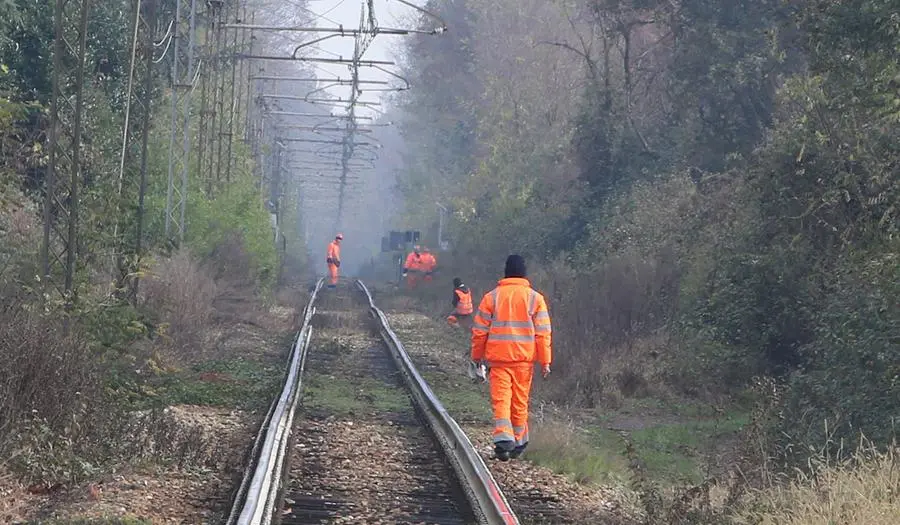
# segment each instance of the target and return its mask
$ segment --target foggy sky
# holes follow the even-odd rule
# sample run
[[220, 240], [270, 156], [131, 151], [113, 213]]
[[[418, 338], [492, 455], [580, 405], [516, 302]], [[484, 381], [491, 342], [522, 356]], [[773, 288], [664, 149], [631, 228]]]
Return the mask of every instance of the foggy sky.
[[[403, 148], [395, 129], [377, 128], [375, 134], [385, 144], [373, 169], [364, 170], [354, 174], [363, 180], [348, 189], [347, 207], [341, 228], [345, 238], [342, 251], [342, 273], [353, 274], [380, 252], [380, 238], [390, 227], [389, 220], [397, 210], [392, 197], [393, 172], [399, 167], [398, 152]], [[331, 209], [308, 201], [303, 203], [304, 227], [314, 267], [320, 276], [325, 270], [324, 259], [325, 247], [335, 234]], [[319, 27], [344, 27], [349, 29], [358, 28], [363, 0], [308, 0], [308, 16], [315, 16], [312, 23]], [[380, 27], [413, 27], [417, 18], [415, 10], [391, 0], [374, 0], [375, 15]], [[354, 51], [354, 38], [331, 38], [309, 49], [306, 56], [351, 58]], [[395, 53], [407, 37], [379, 35], [370, 45], [363, 58], [369, 60], [396, 60]], [[329, 77], [350, 78], [350, 69], [344, 65], [314, 64], [314, 74], [321, 78]], [[399, 81], [376, 69], [362, 67], [359, 78], [366, 80], [391, 81], [392, 85], [400, 85]], [[387, 107], [383, 106], [376, 110], [363, 107], [357, 108], [357, 115], [378, 118]], [[332, 95], [347, 100], [350, 95], [349, 87], [333, 87], [328, 90]], [[363, 93], [360, 99], [385, 103], [383, 92]], [[334, 108], [334, 113], [343, 113], [342, 108]], [[316, 192], [306, 194], [314, 198]], [[399, 68], [388, 67], [399, 73]], [[364, 121], [359, 124], [364, 127], [368, 124]], [[300, 177], [308, 176], [297, 172]]]

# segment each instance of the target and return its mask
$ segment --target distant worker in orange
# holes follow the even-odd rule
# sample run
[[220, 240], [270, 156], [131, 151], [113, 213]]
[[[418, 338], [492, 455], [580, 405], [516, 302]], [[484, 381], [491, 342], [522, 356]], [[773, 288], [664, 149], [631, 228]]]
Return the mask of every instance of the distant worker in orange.
[[404, 264], [402, 274], [407, 280], [407, 284], [408, 288], [412, 289], [416, 287], [420, 276], [424, 272], [425, 262], [419, 245], [415, 245], [413, 251], [409, 253]]
[[423, 280], [427, 283], [432, 282], [434, 272], [437, 266], [437, 260], [435, 255], [426, 247], [425, 247], [422, 255], [424, 276]]
[[328, 266], [330, 280], [328, 287], [331, 288], [335, 288], [338, 282], [339, 276], [339, 268], [341, 264], [340, 249], [340, 245], [343, 238], [342, 234], [338, 233], [333, 241], [328, 246], [326, 262]]
[[550, 318], [544, 296], [532, 289], [527, 277], [525, 260], [520, 255], [510, 255], [506, 261], [504, 279], [500, 280], [497, 287], [483, 297], [473, 320], [471, 358], [475, 366], [484, 360], [489, 368], [490, 389], [495, 422], [493, 437], [496, 457], [502, 461], [518, 458], [524, 451], [528, 442], [528, 407], [535, 362], [540, 363], [542, 376], [545, 380], [549, 374], [552, 355]]
[[456, 326], [462, 325], [465, 329], [471, 327], [471, 316], [474, 310], [471, 290], [464, 284], [460, 278], [454, 278], [453, 283], [454, 289], [453, 291], [452, 304], [454, 311], [447, 319], [449, 324]]

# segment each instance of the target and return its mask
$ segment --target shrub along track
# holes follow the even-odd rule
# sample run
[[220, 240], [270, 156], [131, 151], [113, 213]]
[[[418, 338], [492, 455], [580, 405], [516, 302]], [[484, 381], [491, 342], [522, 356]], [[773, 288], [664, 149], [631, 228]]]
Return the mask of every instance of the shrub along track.
[[322, 290], [312, 325], [313, 333], [305, 366], [303, 394], [295, 422], [294, 438], [281, 520], [283, 525], [327, 523], [420, 523], [453, 524], [474, 523], [475, 519], [455, 474], [429, 430], [415, 409], [384, 343], [378, 334], [358, 291], [353, 287], [343, 286], [335, 290]]
[[[208, 327], [204, 344], [191, 349], [192, 364], [152, 374], [159, 383], [148, 383], [156, 402], [169, 406], [163, 413], [138, 412], [134, 422], [121, 424], [124, 434], [119, 438], [128, 451], [115, 450], [98, 474], [82, 482], [49, 487], [41, 484], [28, 487], [20, 485], [0, 467], [0, 523], [221, 523], [228, 512], [232, 489], [245, 467], [244, 453], [266, 411], [256, 404], [260, 396], [264, 402], [271, 386], [277, 389], [283, 364], [285, 336], [290, 334], [296, 313], [293, 308], [274, 306], [267, 311], [257, 311], [258, 305], [244, 304], [244, 313], [258, 315], [260, 322], [232, 321], [229, 325]], [[46, 458], [46, 462], [72, 459], [59, 453]]]

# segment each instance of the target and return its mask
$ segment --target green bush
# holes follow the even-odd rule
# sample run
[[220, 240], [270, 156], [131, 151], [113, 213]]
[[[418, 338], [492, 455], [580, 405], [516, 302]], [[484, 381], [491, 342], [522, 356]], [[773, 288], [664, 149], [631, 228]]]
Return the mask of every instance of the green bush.
[[237, 235], [250, 257], [252, 278], [263, 288], [271, 288], [277, 277], [278, 257], [269, 215], [259, 197], [259, 190], [250, 178], [241, 178], [233, 182], [229, 188], [212, 199], [207, 199], [205, 195], [193, 192], [189, 203], [186, 242], [198, 257], [206, 258], [212, 255], [218, 247], [226, 243], [232, 236]]
[[[827, 299], [821, 309], [814, 314], [815, 338], [801, 349], [806, 364], [792, 375], [786, 401], [783, 425], [779, 430], [784, 447], [801, 443], [832, 443], [835, 448], [841, 443], [852, 448], [862, 435], [881, 445], [897, 437], [898, 413], [897, 404], [900, 394], [900, 316], [897, 300], [900, 295], [900, 261], [896, 252], [856, 258], [839, 266], [828, 285]], [[803, 458], [809, 451], [799, 449], [799, 453]]]

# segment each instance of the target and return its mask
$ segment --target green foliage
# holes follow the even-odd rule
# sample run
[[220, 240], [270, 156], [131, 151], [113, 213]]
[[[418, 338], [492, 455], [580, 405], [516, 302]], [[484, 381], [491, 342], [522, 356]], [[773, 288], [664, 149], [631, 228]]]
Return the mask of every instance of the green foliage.
[[408, 398], [404, 392], [394, 386], [373, 378], [341, 377], [319, 374], [309, 374], [304, 392], [304, 409], [314, 412], [323, 411], [332, 414], [350, 417], [373, 413], [398, 412], [408, 409]]
[[7, 0], [6, 9], [12, 16], [6, 19], [0, 7], [0, 51], [1, 63], [7, 67], [10, 72], [10, 76], [0, 76], [0, 92], [5, 88], [14, 90], [23, 100], [32, 100], [47, 104], [52, 91], [51, 78], [51, 50], [53, 39], [52, 3], [47, 1], [23, 2]]
[[233, 359], [224, 361], [213, 361], [197, 365], [185, 371], [164, 372], [139, 386], [140, 391], [135, 398], [138, 407], [161, 407], [180, 404], [216, 406], [246, 409], [256, 409], [267, 403], [278, 390], [283, 374], [282, 367], [251, 360]]
[[[775, 376], [789, 385], [782, 408], [785, 419], [772, 429], [780, 445], [819, 444], [826, 438], [855, 440], [861, 431], [883, 445], [891, 439], [898, 406], [896, 346], [900, 313], [896, 307], [900, 192], [900, 47], [900, 24], [894, 3], [885, 0], [731, 2], [715, 0], [690, 0], [682, 2], [574, 2], [556, 27], [547, 23], [555, 16], [536, 2], [494, 3], [489, 10], [467, 5], [474, 15], [465, 22], [476, 30], [453, 46], [410, 50], [412, 64], [476, 64], [473, 82], [484, 88], [477, 93], [421, 79], [452, 106], [411, 98], [405, 110], [433, 124], [437, 137], [452, 137], [454, 120], [474, 123], [478, 147], [449, 147], [435, 139], [415, 139], [416, 156], [427, 159], [454, 152], [453, 166], [471, 166], [448, 177], [410, 167], [401, 188], [411, 205], [407, 216], [422, 225], [425, 204], [451, 194], [455, 212], [448, 229], [470, 286], [492, 281], [508, 252], [528, 255], [537, 285], [548, 289], [559, 346], [559, 370], [569, 378], [563, 397], [593, 404], [604, 398], [616, 376], [602, 372], [619, 350], [633, 355], [653, 338], [667, 341], [651, 353], [669, 364], [665, 379], [684, 392], [737, 392], [757, 375]], [[557, 82], [568, 68], [582, 68], [581, 96], [568, 98], [559, 122], [541, 112], [569, 95]], [[510, 33], [522, 19], [532, 41], [521, 43]], [[565, 55], [539, 55], [540, 45], [552, 45]]]
[[625, 483], [627, 477], [627, 462], [621, 453], [622, 438], [614, 432], [597, 430], [586, 433], [570, 427], [557, 423], [553, 425], [535, 425], [530, 428], [530, 441], [527, 453], [527, 460], [550, 469], [558, 473], [571, 476], [578, 483], [595, 484]]
[[126, 350], [128, 345], [138, 339], [148, 337], [149, 329], [143, 316], [131, 305], [124, 302], [113, 304], [90, 305], [84, 302], [78, 305], [78, 319], [88, 338], [99, 350], [111, 349], [121, 352]]
[[[895, 240], [892, 254], [860, 254], [839, 263], [826, 285], [827, 296], [821, 309], [813, 313], [815, 337], [800, 350], [806, 364], [791, 377], [783, 423], [783, 446], [804, 443], [818, 444], [857, 441], [861, 434], [876, 443], [887, 443], [896, 438], [896, 401], [900, 396], [900, 356], [896, 351], [900, 342], [900, 315], [896, 300], [900, 293], [900, 262], [897, 255], [899, 246]], [[802, 458], [810, 451], [804, 449], [794, 452]]]
[[8, 27], [20, 21], [20, 13], [15, 1], [13, 0], [0, 0], [0, 21], [0, 30], [7, 30]]
[[208, 199], [200, 192], [192, 193], [188, 205], [188, 215], [186, 220], [188, 233], [186, 242], [200, 257], [207, 257], [231, 235], [238, 234], [251, 257], [253, 275], [263, 287], [271, 286], [277, 276], [278, 256], [273, 240], [269, 214], [259, 197], [259, 191], [249, 177], [235, 180], [229, 188], [212, 199]]
[[476, 146], [476, 116], [471, 107], [472, 99], [478, 95], [479, 83], [472, 74], [475, 67], [472, 45], [473, 31], [472, 12], [466, 0], [453, 0], [440, 2], [429, 2], [427, 7], [452, 25], [455, 38], [448, 39], [419, 35], [411, 37], [410, 52], [405, 57], [410, 83], [428, 85], [428, 89], [408, 90], [400, 100], [403, 107], [414, 108], [402, 121], [404, 134], [408, 139], [407, 171], [400, 174], [398, 185], [404, 193], [425, 196], [429, 198], [410, 202], [407, 214], [418, 225], [432, 214], [434, 200], [447, 200], [457, 194], [458, 186], [475, 167], [474, 151]]

